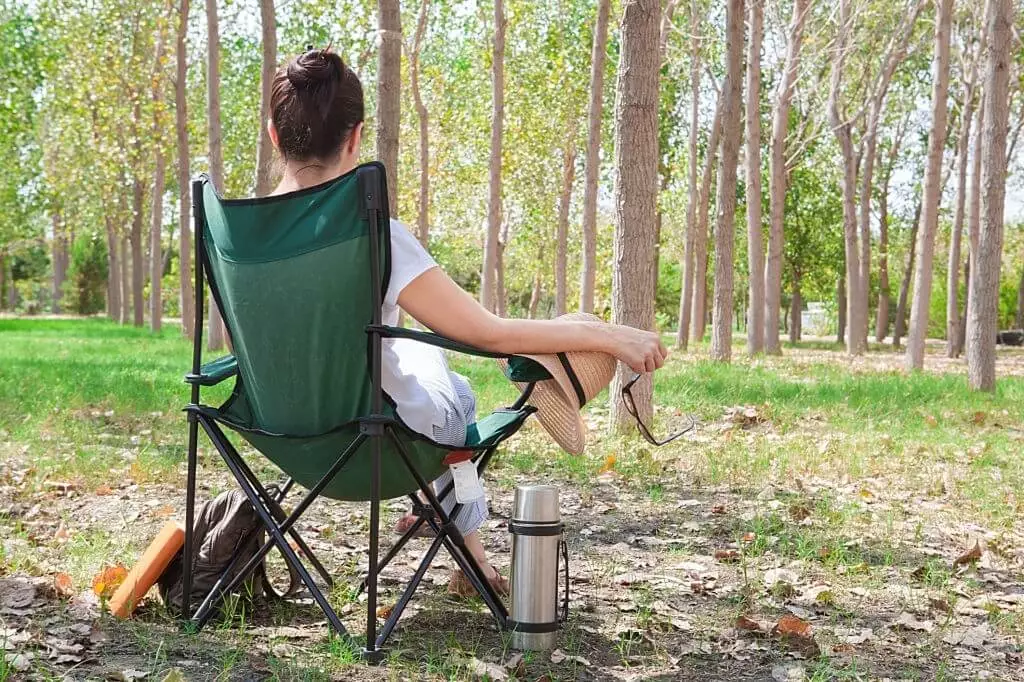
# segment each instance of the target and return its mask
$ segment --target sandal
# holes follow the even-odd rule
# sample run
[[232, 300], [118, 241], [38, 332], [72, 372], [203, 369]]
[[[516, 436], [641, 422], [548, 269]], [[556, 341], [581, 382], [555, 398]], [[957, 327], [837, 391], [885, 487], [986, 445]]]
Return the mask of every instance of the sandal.
[[[459, 569], [453, 569], [448, 586], [448, 594], [462, 598], [471, 598], [477, 596], [477, 590], [465, 574]], [[490, 566], [487, 567], [494, 571], [493, 577], [488, 578], [488, 582], [495, 592], [501, 597], [506, 597], [509, 593], [509, 582], [497, 570]]]

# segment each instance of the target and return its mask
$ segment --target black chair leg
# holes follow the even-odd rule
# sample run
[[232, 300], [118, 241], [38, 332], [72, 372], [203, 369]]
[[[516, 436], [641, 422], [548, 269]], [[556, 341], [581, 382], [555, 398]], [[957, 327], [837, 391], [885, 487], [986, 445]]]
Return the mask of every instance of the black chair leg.
[[382, 444], [382, 432], [372, 437], [370, 520], [370, 532], [368, 558], [366, 637], [366, 644], [361, 654], [363, 659], [372, 664], [380, 664], [386, 656], [385, 651], [377, 646], [378, 555], [380, 522], [380, 483]]
[[182, 564], [183, 573], [182, 578], [183, 582], [182, 605], [181, 613], [186, 622], [192, 619], [192, 563], [190, 559], [193, 552], [196, 491], [198, 436], [198, 423], [196, 415], [189, 413], [189, 436], [187, 461], [186, 506], [185, 533]]

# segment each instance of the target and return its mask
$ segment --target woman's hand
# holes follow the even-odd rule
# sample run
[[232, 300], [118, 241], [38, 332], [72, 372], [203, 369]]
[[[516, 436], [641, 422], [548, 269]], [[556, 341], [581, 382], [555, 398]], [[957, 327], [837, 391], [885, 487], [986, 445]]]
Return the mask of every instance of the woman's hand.
[[658, 333], [619, 325], [609, 325], [610, 334], [609, 353], [638, 373], [651, 372], [662, 367], [669, 353]]

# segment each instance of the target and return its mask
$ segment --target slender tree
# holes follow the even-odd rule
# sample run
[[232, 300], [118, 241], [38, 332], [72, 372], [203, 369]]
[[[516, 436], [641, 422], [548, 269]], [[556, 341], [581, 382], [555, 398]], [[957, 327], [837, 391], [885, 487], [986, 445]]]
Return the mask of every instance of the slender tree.
[[583, 246], [580, 293], [580, 309], [584, 312], [593, 312], [597, 253], [597, 230], [596, 225], [600, 156], [601, 131], [603, 115], [603, 96], [607, 38], [610, 9], [610, 0], [598, 0], [592, 47], [589, 102], [588, 109], [588, 134], [584, 167], [584, 186], [582, 230]]
[[878, 194], [879, 212], [879, 293], [876, 314], [876, 341], [881, 343], [888, 333], [890, 310], [890, 286], [888, 261], [889, 255], [889, 190], [893, 173], [898, 160], [903, 136], [909, 124], [909, 115], [898, 127], [889, 147], [887, 159], [882, 169], [882, 176]]
[[722, 144], [718, 179], [716, 203], [714, 298], [710, 355], [712, 359], [723, 362], [731, 361], [734, 293], [734, 273], [733, 250], [735, 226], [737, 171], [741, 132], [744, 25], [744, 0], [728, 0], [726, 19], [726, 76], [723, 88]]
[[567, 117], [568, 122], [563, 151], [563, 161], [561, 191], [559, 197], [556, 242], [555, 278], [556, 292], [555, 301], [556, 315], [564, 315], [567, 311], [567, 265], [569, 210], [575, 173], [577, 118], [571, 111]]
[[852, 136], [852, 124], [841, 104], [841, 91], [842, 77], [845, 70], [852, 27], [850, 0], [839, 0], [839, 31], [833, 51], [831, 67], [829, 98], [829, 113], [830, 123], [839, 145], [842, 159], [841, 188], [842, 192], [844, 248], [846, 278], [845, 295], [846, 323], [850, 333], [845, 334], [847, 350], [850, 355], [861, 355], [866, 349], [865, 340], [857, 332], [862, 326], [860, 319], [862, 308], [854, 303], [861, 300], [862, 285], [857, 227], [856, 198], [857, 181], [856, 176], [857, 159], [854, 152]]
[[700, 34], [701, 15], [698, 0], [690, 0], [690, 30], [691, 52], [690, 75], [691, 98], [688, 155], [686, 226], [685, 230], [683, 261], [681, 265], [682, 280], [676, 341], [676, 347], [685, 350], [689, 342], [694, 276], [694, 239], [696, 230], [697, 174], [698, 121], [699, 115], [701, 73]]
[[413, 96], [418, 125], [419, 139], [419, 190], [417, 200], [417, 236], [422, 245], [426, 247], [429, 241], [429, 212], [430, 190], [429, 118], [427, 109], [423, 101], [419, 82], [420, 76], [420, 56], [427, 26], [430, 0], [422, 0], [418, 16], [417, 25], [409, 55], [410, 86]]
[[923, 196], [921, 226], [918, 233], [918, 266], [915, 272], [914, 287], [905, 364], [907, 369], [918, 370], [923, 368], [932, 287], [934, 250], [941, 193], [942, 158], [945, 145], [949, 72], [951, 20], [953, 0], [938, 0], [933, 71], [932, 113]]
[[163, 200], [166, 170], [163, 143], [164, 119], [164, 76], [162, 63], [164, 34], [162, 25], [157, 37], [155, 65], [152, 87], [153, 121], [153, 139], [155, 143], [154, 174], [152, 195], [150, 236], [150, 320], [151, 327], [154, 332], [161, 330], [163, 309], [162, 290], [163, 261], [162, 254]]
[[191, 230], [191, 212], [188, 122], [187, 111], [187, 36], [189, 5], [189, 0], [179, 0], [176, 33], [175, 123], [176, 129], [177, 157], [177, 180], [179, 196], [179, 290], [183, 334], [188, 338], [193, 338], [194, 298], [191, 263], [192, 255]]
[[128, 236], [131, 258], [131, 289], [133, 326], [142, 327], [144, 323], [144, 298], [145, 268], [143, 254], [143, 238], [142, 229], [144, 218], [145, 187], [142, 178], [143, 167], [141, 103], [138, 97], [133, 108], [131, 128], [135, 141], [132, 146], [133, 150], [132, 211], [131, 227]]
[[[207, 74], [208, 140], [210, 175], [215, 187], [224, 191], [224, 174], [220, 96], [220, 50], [219, 21], [216, 0], [206, 0], [207, 35], [208, 39], [207, 52]], [[208, 349], [216, 350], [223, 347], [225, 335], [224, 324], [216, 301], [211, 297], [209, 304]]]
[[975, 263], [971, 270], [970, 303], [968, 310], [967, 334], [969, 339], [967, 350], [969, 385], [976, 390], [993, 391], [995, 387], [995, 344], [998, 320], [998, 297], [1004, 226], [1003, 222], [1005, 199], [1009, 76], [1014, 5], [1013, 0], [989, 0], [986, 19], [988, 36], [985, 81], [985, 122], [982, 151], [982, 220]]
[[913, 218], [911, 224], [911, 231], [908, 242], [909, 246], [908, 250], [907, 261], [898, 295], [896, 315], [894, 323], [893, 344], [893, 350], [900, 350], [901, 340], [906, 330], [906, 314], [910, 285], [915, 267], [917, 236], [920, 222], [922, 199], [919, 193]]
[[707, 322], [707, 277], [708, 255], [708, 213], [711, 189], [714, 180], [717, 157], [722, 130], [724, 86], [719, 93], [710, 131], [703, 170], [701, 188], [698, 196], [697, 217], [697, 228], [694, 232], [694, 270], [690, 329], [692, 341], [699, 342], [704, 338]]
[[760, 90], [760, 57], [763, 27], [763, 0], [749, 0], [749, 35], [747, 55], [746, 86], [746, 150], [745, 155], [746, 177], [746, 200], [749, 280], [749, 314], [747, 322], [747, 352], [752, 355], [762, 352], [764, 347], [765, 279], [759, 274], [764, 272], [765, 255], [761, 205], [762, 199], [761, 169]]
[[971, 75], [965, 85], [960, 117], [960, 129], [957, 141], [957, 191], [954, 218], [951, 230], [947, 269], [946, 336], [946, 345], [947, 357], [954, 358], [960, 354], [960, 327], [962, 323], [959, 313], [959, 291], [961, 264], [961, 247], [966, 201], [969, 142], [974, 104], [974, 74]]
[[275, 9], [273, 0], [260, 0], [260, 9], [262, 49], [260, 104], [260, 112], [257, 151], [255, 190], [256, 196], [265, 196], [273, 190], [273, 145], [268, 132], [268, 123], [270, 116], [270, 105], [273, 83], [277, 67], [277, 37]]
[[504, 126], [504, 63], [506, 23], [503, 0], [494, 0], [494, 35], [492, 61], [492, 106], [487, 229], [485, 237], [483, 270], [481, 276], [481, 304], [490, 311], [497, 310], [496, 274], [499, 233], [502, 221], [502, 189], [501, 184], [503, 132]]
[[[625, 0], [621, 28], [621, 46], [616, 87], [615, 120], [615, 178], [613, 192], [615, 211], [613, 290], [613, 322], [646, 329], [654, 329], [654, 295], [650, 290], [655, 264], [654, 238], [656, 227], [658, 181], [659, 29], [661, 14], [659, 0]], [[621, 430], [629, 427], [629, 417], [620, 400], [620, 388], [629, 377], [628, 369], [620, 365], [611, 389], [613, 422]], [[632, 388], [638, 414], [645, 419], [650, 419], [652, 412], [651, 398], [652, 386], [648, 374]]]
[[386, 170], [390, 212], [392, 216], [397, 216], [399, 139], [401, 94], [401, 58], [402, 34], [400, 5], [399, 0], [378, 0], [378, 24], [380, 39], [380, 46], [378, 54], [378, 80], [376, 137], [377, 157], [383, 164]]

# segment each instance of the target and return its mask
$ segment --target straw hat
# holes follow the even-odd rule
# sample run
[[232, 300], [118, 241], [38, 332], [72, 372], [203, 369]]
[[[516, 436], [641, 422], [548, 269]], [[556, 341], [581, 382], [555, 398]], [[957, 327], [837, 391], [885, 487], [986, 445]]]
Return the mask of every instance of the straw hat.
[[[525, 356], [544, 366], [554, 378], [537, 383], [528, 402], [537, 408], [536, 416], [550, 436], [569, 454], [579, 455], [584, 452], [587, 429], [580, 413], [582, 406], [610, 384], [615, 373], [617, 361], [613, 356], [599, 352], [574, 352]], [[557, 318], [565, 320], [601, 321], [596, 316], [584, 313], [571, 313]], [[568, 372], [573, 372], [578, 382], [579, 392]], [[503, 360], [498, 360], [504, 370], [507, 363]], [[517, 383], [521, 390], [526, 384]], [[584, 399], [580, 400], [580, 391]]]

